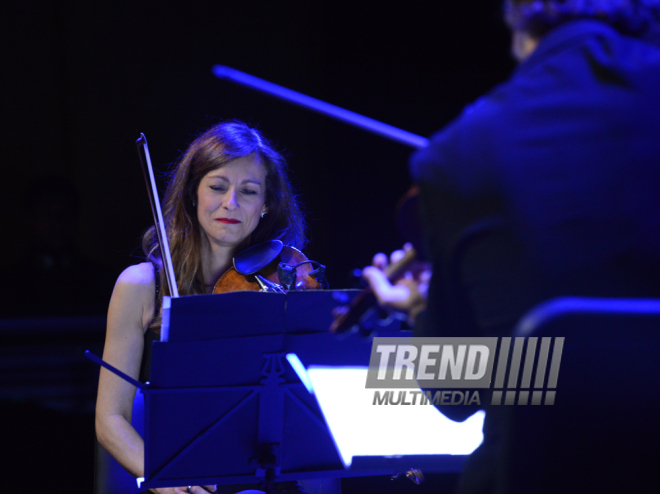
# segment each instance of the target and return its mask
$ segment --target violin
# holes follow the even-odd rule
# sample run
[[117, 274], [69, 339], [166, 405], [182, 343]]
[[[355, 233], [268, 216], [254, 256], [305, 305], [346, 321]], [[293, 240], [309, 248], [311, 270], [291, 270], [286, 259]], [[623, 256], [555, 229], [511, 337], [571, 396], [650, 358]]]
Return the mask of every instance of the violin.
[[315, 261], [310, 260], [300, 251], [294, 247], [284, 245], [280, 240], [271, 240], [251, 247], [233, 258], [233, 266], [223, 274], [215, 284], [212, 293], [216, 294], [237, 291], [256, 291], [283, 292], [291, 290], [304, 290], [329, 288], [325, 276], [325, 266]]

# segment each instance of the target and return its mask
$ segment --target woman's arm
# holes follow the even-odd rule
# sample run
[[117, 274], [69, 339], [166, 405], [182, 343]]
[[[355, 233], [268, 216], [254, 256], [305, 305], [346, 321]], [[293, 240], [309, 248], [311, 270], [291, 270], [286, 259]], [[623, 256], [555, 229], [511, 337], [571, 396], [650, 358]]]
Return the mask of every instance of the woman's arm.
[[[150, 263], [143, 263], [128, 268], [119, 276], [110, 301], [103, 359], [110, 364], [132, 377], [138, 380], [144, 346], [144, 333], [153, 317], [155, 288], [154, 269]], [[96, 411], [96, 431], [99, 442], [126, 470], [136, 477], [144, 477], [144, 445], [142, 439], [131, 424], [132, 407], [136, 388], [102, 367], [100, 374]]]
[[[106, 336], [103, 359], [110, 364], [132, 377], [138, 380], [144, 348], [144, 334], [154, 316], [155, 279], [153, 266], [149, 263], [143, 263], [128, 268], [120, 275], [114, 288], [109, 307]], [[102, 368], [100, 375], [96, 409], [96, 431], [99, 442], [129, 473], [136, 477], [144, 477], [144, 441], [131, 425], [133, 402], [136, 388], [106, 369]], [[189, 490], [185, 487], [150, 489], [157, 494], [180, 494], [189, 492], [195, 494], [215, 492], [215, 486], [195, 486]]]

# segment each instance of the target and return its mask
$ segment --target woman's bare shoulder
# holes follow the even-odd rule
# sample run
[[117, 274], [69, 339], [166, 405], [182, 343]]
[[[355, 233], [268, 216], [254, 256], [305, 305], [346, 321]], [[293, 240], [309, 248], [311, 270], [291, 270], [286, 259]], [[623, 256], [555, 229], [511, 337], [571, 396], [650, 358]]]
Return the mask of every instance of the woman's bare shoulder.
[[153, 265], [149, 262], [145, 262], [127, 267], [120, 275], [117, 281], [119, 283], [140, 286], [154, 286], [155, 274]]
[[119, 275], [111, 298], [108, 316], [108, 322], [118, 322], [122, 325], [140, 328], [143, 332], [153, 316], [155, 285], [155, 278], [153, 265], [149, 261], [128, 267]]
[[121, 300], [122, 304], [131, 305], [138, 304], [148, 306], [153, 305], [153, 300], [155, 289], [155, 277], [153, 265], [148, 262], [142, 263], [130, 266], [123, 271], [118, 278], [113, 293], [113, 299]]

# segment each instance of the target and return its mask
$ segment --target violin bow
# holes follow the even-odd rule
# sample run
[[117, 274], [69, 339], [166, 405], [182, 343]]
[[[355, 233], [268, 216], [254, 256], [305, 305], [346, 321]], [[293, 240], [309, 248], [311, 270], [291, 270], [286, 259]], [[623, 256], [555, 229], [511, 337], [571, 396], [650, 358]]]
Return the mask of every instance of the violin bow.
[[[223, 65], [215, 65], [212, 70], [215, 76], [256, 90], [286, 101], [334, 118], [343, 122], [392, 140], [416, 148], [428, 147], [429, 139], [334, 105]], [[359, 325], [361, 319], [365, 312], [376, 303], [376, 298], [371, 289], [367, 288], [354, 298], [347, 311], [340, 315], [332, 324], [330, 331], [337, 334], [352, 330]], [[393, 264], [386, 269], [385, 274], [392, 283], [404, 272], [406, 268], [417, 256], [417, 252], [411, 248], [399, 262]]]
[[239, 84], [268, 94], [275, 97], [320, 113], [400, 143], [406, 144], [415, 148], [422, 148], [428, 145], [429, 139], [337, 106], [270, 82], [232, 68], [221, 65], [215, 65], [212, 70], [215, 76], [221, 79], [226, 79]]
[[151, 159], [145, 134], [141, 133], [136, 143], [144, 177], [155, 225], [163, 262], [170, 295], [172, 297], [179, 297], [179, 294], [166, 230], [162, 212]]

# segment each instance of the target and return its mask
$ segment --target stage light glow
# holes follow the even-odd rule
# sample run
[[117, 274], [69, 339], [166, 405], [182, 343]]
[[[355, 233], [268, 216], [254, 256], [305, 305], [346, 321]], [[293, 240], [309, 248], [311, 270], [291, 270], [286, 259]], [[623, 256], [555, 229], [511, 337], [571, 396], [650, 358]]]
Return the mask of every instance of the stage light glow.
[[482, 429], [485, 413], [481, 411], [476, 413], [463, 422], [454, 422], [442, 414], [432, 405], [414, 405], [408, 406], [374, 405], [374, 389], [365, 389], [368, 367], [311, 367], [306, 372], [330, 430], [342, 460], [347, 467], [351, 465], [353, 456], [446, 455], [470, 455], [483, 441]]
[[306, 370], [303, 364], [299, 358], [295, 353], [289, 353], [285, 356], [287, 360], [294, 370], [310, 394], [314, 394], [313, 387]]

